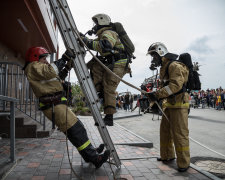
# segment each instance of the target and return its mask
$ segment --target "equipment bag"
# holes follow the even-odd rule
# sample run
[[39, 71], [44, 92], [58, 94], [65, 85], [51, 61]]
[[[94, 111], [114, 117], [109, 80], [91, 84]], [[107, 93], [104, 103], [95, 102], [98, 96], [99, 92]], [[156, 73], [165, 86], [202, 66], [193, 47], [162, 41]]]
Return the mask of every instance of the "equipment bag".
[[[180, 62], [184, 64], [188, 67], [189, 71], [189, 74], [187, 84], [185, 86], [186, 90], [190, 92], [192, 90], [201, 90], [201, 84], [199, 76], [199, 73], [197, 71], [193, 69], [193, 65], [191, 57], [189, 53], [182, 53], [184, 54], [180, 54], [179, 59], [175, 61]], [[167, 67], [166, 72], [168, 75], [168, 71], [169, 65], [173, 62], [174, 62], [174, 60], [172, 61], [170, 61]]]
[[133, 57], [133, 54], [135, 50], [134, 44], [132, 42], [124, 29], [123, 25], [121, 23], [117, 22], [113, 23], [111, 23], [112, 25], [112, 30], [116, 32], [119, 36], [119, 38], [122, 44], [123, 44], [128, 55], [128, 56]]

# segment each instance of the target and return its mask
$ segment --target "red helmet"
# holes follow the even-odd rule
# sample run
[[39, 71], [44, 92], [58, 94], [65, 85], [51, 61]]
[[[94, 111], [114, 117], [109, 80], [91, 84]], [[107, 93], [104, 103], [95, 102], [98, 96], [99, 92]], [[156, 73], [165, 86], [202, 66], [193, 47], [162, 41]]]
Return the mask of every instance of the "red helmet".
[[25, 60], [28, 62], [39, 61], [40, 56], [43, 55], [48, 55], [49, 53], [45, 48], [41, 47], [32, 47], [27, 50]]

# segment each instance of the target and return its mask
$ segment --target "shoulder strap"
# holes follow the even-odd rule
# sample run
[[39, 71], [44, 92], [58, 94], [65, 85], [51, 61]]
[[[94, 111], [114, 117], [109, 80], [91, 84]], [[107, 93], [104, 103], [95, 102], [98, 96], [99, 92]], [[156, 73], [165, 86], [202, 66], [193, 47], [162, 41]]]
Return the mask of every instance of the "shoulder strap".
[[176, 60], [170, 60], [170, 61], [167, 66], [166, 68], [166, 72], [164, 76], [164, 78], [166, 74], [167, 75], [169, 76], [168, 70], [171, 63], [175, 61]]

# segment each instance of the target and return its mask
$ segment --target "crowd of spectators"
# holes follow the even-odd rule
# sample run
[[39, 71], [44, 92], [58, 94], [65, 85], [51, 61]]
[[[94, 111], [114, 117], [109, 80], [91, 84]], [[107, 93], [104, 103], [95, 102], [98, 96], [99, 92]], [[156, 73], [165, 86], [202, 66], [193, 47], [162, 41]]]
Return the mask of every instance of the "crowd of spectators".
[[116, 108], [119, 109], [124, 109], [126, 111], [131, 111], [133, 109], [134, 95], [131, 94], [127, 92], [125, 95], [121, 95], [121, 96], [118, 95], [116, 99]]
[[225, 89], [222, 89], [222, 87], [215, 89], [210, 89], [198, 91], [194, 91], [190, 93], [190, 101], [191, 107], [197, 108], [199, 107], [206, 108], [204, 107], [213, 108], [215, 109], [218, 110], [224, 109], [225, 111]]
[[[221, 110], [224, 109], [225, 111], [225, 89], [222, 89], [222, 87], [220, 87], [216, 89], [211, 89], [196, 91], [192, 91], [190, 94], [190, 107], [197, 108], [213, 108], [217, 110]], [[141, 107], [142, 107], [143, 110], [148, 108], [147, 107], [149, 106], [149, 102], [147, 101], [147, 97], [146, 97], [143, 95], [132, 95], [131, 93], [127, 93], [123, 95], [118, 95], [116, 99], [116, 108], [119, 109], [123, 109], [126, 111], [130, 111], [134, 108], [132, 103], [138, 99], [136, 107], [137, 106], [139, 107], [140, 104], [138, 103], [142, 103]], [[148, 104], [145, 103], [148, 102]]]

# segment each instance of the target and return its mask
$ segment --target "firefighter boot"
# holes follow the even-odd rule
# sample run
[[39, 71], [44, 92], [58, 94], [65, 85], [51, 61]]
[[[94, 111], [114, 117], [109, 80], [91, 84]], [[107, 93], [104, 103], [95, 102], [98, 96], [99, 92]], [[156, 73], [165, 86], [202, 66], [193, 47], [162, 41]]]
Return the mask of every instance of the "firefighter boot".
[[[106, 126], [113, 126], [113, 114], [106, 114], [105, 118], [104, 116], [104, 121]], [[96, 121], [94, 125], [96, 126], [100, 126], [99, 125]]]
[[113, 126], [113, 114], [106, 114], [105, 118], [104, 119], [105, 125], [112, 126]]
[[86, 130], [84, 127], [84, 126], [80, 120], [78, 120], [72, 127], [67, 130], [67, 134], [68, 138], [73, 145], [75, 146], [82, 157], [86, 162], [90, 162], [94, 164], [96, 168], [102, 167], [101, 166], [102, 164], [106, 162], [110, 155], [110, 151], [106, 150], [104, 153], [99, 155], [97, 151], [92, 145], [89, 139], [88, 138]]
[[103, 145], [105, 144], [100, 144], [98, 148], [96, 148], [96, 150], [98, 153], [99, 154], [103, 152], [105, 146]]

